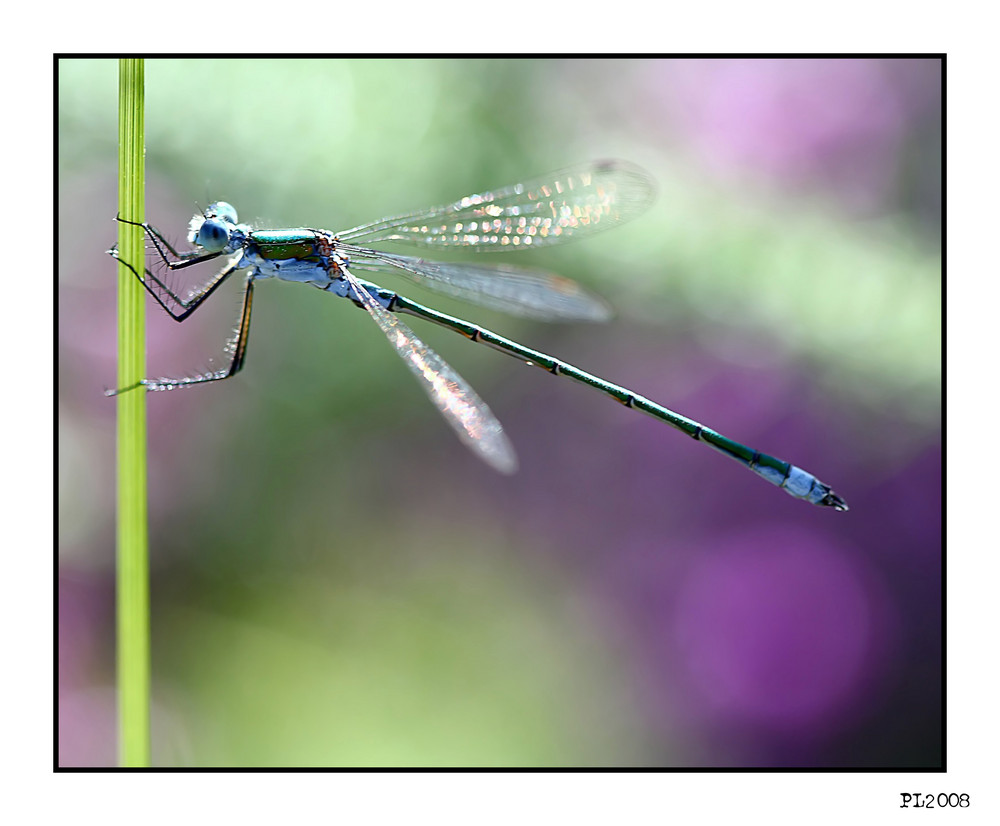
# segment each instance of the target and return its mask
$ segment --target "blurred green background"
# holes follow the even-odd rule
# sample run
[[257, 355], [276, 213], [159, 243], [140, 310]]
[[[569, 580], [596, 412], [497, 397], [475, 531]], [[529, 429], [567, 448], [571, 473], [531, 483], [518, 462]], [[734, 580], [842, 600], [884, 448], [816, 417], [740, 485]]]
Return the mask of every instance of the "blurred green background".
[[[149, 60], [146, 65], [147, 219], [179, 243], [198, 204], [227, 199], [254, 225], [346, 228], [592, 159], [621, 157], [645, 166], [660, 185], [654, 208], [626, 228], [516, 261], [571, 277], [608, 298], [618, 314], [608, 325], [542, 325], [446, 300], [400, 280], [384, 285], [564, 359], [815, 473], [847, 499], [852, 511], [838, 515], [794, 500], [680, 434], [591, 392], [414, 321], [414, 329], [473, 385], [504, 424], [522, 463], [515, 477], [499, 477], [459, 444], [365, 314], [315, 291], [266, 282], [257, 292], [247, 367], [234, 381], [150, 397], [150, 516], [153, 608], [154, 764], [168, 766], [940, 766], [941, 756], [941, 252], [941, 94], [939, 60]], [[115, 265], [103, 252], [116, 240], [116, 60], [59, 61], [59, 763], [64, 766], [114, 764], [114, 403], [101, 394], [115, 379]], [[179, 327], [148, 301], [149, 375], [189, 374], [218, 354], [237, 317], [236, 283]]]

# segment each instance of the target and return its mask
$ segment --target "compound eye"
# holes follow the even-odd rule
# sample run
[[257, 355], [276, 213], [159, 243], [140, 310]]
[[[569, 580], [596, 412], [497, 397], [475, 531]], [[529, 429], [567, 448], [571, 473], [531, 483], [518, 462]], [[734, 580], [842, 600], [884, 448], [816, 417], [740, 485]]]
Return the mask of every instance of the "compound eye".
[[235, 225], [238, 221], [236, 209], [230, 204], [226, 202], [216, 202], [210, 206], [208, 212], [221, 220], [229, 223]]
[[194, 243], [202, 247], [209, 252], [218, 252], [224, 249], [229, 241], [229, 226], [223, 221], [216, 218], [206, 218], [200, 227], [194, 239]]

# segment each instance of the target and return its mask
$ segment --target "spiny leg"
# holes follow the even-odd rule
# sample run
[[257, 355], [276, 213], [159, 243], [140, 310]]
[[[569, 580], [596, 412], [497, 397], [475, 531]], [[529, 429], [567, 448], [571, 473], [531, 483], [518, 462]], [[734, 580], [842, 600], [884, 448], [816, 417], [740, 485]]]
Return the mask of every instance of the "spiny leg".
[[[187, 299], [181, 298], [148, 268], [144, 268], [144, 277], [129, 263], [121, 259], [117, 248], [108, 249], [108, 254], [126, 266], [170, 317], [179, 322], [185, 321], [236, 269], [238, 261], [232, 262], [217, 273], [203, 286]], [[157, 292], [157, 288], [165, 293], [170, 303]], [[213, 254], [211, 258], [218, 257], [218, 254]], [[181, 308], [180, 312], [172, 305]]]
[[[225, 267], [217, 273], [204, 285], [186, 299], [182, 298], [148, 267], [144, 267], [144, 277], [139, 275], [135, 267], [121, 259], [116, 245], [107, 252], [114, 258], [128, 267], [162, 308], [176, 321], [181, 322], [194, 312], [236, 268], [235, 262]], [[174, 271], [221, 257], [222, 252], [200, 253], [196, 250], [178, 253], [155, 228], [148, 224], [131, 221], [117, 217], [119, 222], [142, 227], [151, 241], [163, 265], [171, 271]], [[171, 261], [163, 247], [173, 256], [183, 260]]]
[[178, 378], [143, 379], [136, 383], [127, 387], [106, 391], [105, 395], [114, 396], [141, 387], [151, 391], [168, 390], [227, 379], [233, 376], [241, 370], [244, 364], [249, 336], [255, 271], [251, 270], [247, 276], [244, 289], [239, 323], [235, 334], [226, 344], [224, 352], [231, 356], [228, 366], [222, 369], [208, 372], [193, 376]]

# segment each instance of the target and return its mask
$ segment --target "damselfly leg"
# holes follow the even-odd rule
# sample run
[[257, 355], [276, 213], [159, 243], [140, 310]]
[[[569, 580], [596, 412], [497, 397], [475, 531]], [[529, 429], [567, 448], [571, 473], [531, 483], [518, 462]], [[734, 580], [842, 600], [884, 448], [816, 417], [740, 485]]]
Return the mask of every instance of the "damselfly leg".
[[[130, 263], [122, 261], [136, 276], [150, 294], [174, 320], [181, 322], [191, 315], [223, 282], [237, 268], [234, 263], [223, 268], [187, 298], [183, 299], [149, 267], [144, 267], [144, 277]], [[119, 216], [115, 219], [122, 223], [143, 228], [157, 254], [161, 266], [172, 272], [220, 258], [224, 252], [205, 253], [199, 250], [177, 252], [156, 229], [147, 223], [133, 222]], [[121, 260], [116, 244], [107, 253], [117, 260]], [[177, 260], [172, 261], [167, 252]]]
[[[133, 385], [106, 391], [106, 395], [112, 396], [142, 387], [152, 391], [162, 390], [227, 379], [239, 372], [244, 364], [250, 328], [254, 275], [252, 271], [247, 275], [243, 291], [239, 321], [233, 336], [225, 344], [224, 353], [228, 358], [228, 364], [222, 368], [180, 378], [143, 379]], [[182, 299], [171, 289], [148, 267], [144, 267], [145, 278], [128, 262], [119, 257], [117, 246], [107, 252], [127, 267], [171, 318], [179, 322], [186, 320], [238, 268], [239, 258], [234, 258], [187, 299]], [[142, 227], [152, 242], [162, 264], [170, 270], [177, 270], [219, 258], [223, 252], [204, 254], [197, 250], [177, 253], [155, 228], [148, 224], [129, 221], [118, 217], [119, 222]], [[179, 260], [171, 261], [163, 248]], [[169, 301], [159, 294], [158, 290], [162, 291]]]

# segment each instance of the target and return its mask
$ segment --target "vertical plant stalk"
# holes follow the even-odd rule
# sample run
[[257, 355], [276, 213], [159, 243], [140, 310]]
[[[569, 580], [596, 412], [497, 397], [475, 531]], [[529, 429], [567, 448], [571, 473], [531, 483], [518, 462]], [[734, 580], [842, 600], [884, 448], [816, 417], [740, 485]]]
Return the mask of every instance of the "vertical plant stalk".
[[[117, 396], [117, 623], [118, 739], [119, 764], [124, 767], [148, 767], [150, 763], [150, 691], [149, 580], [147, 518], [146, 391], [141, 388]], [[119, 63], [119, 214], [133, 221], [144, 221], [144, 62], [139, 59], [122, 59]], [[145, 303], [143, 287], [123, 263], [118, 267], [118, 387], [132, 385], [145, 375]], [[122, 261], [129, 262], [142, 273], [145, 255], [142, 229], [119, 222], [118, 244]]]

